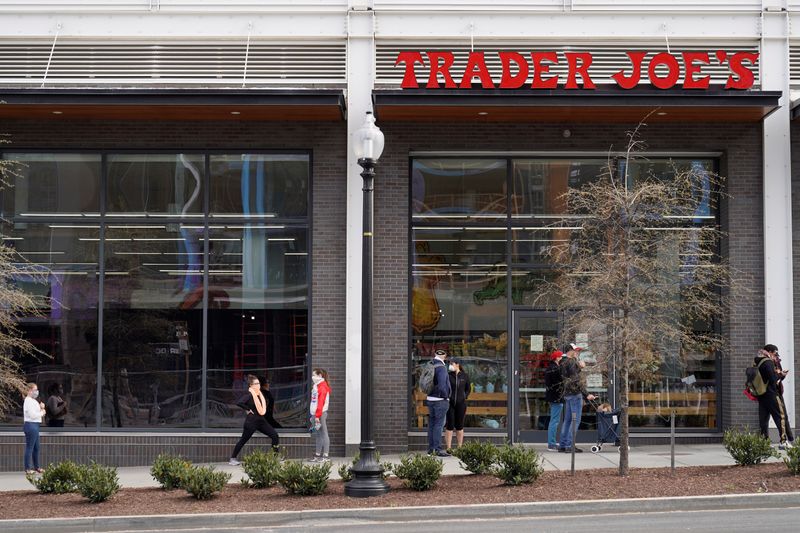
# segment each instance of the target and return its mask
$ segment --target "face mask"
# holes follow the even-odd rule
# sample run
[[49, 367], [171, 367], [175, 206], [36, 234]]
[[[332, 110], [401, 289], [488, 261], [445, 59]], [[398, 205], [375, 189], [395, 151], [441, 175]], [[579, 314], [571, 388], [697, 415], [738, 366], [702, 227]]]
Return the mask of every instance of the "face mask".
[[451, 364], [450, 366], [449, 364], [449, 371], [454, 372], [455, 372], [456, 368], [455, 365]]
[[314, 384], [318, 384], [322, 382], [323, 380], [324, 379], [320, 376], [316, 375], [312, 375], [312, 380]]
[[31, 397], [34, 399], [38, 398], [39, 394], [39, 392], [38, 390], [34, 390], [31, 394]]

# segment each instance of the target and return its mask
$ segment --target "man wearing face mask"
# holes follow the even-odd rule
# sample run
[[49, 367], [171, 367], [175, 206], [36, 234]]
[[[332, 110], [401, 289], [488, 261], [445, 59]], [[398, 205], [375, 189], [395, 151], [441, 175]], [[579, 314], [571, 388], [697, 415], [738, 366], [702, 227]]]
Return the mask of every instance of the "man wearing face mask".
[[27, 393], [23, 405], [24, 423], [25, 445], [24, 466], [27, 475], [36, 472], [40, 473], [44, 471], [40, 468], [39, 459], [39, 432], [43, 416], [45, 415], [45, 407], [43, 403], [38, 401], [39, 393], [36, 383], [27, 383]]
[[447, 354], [446, 350], [438, 349], [434, 352], [435, 357], [433, 363], [435, 365], [433, 387], [426, 398], [429, 411], [428, 438], [428, 454], [444, 457], [451, 455], [442, 449], [442, 433], [445, 425], [447, 412], [450, 404], [449, 399], [451, 394], [449, 378], [445, 361]]

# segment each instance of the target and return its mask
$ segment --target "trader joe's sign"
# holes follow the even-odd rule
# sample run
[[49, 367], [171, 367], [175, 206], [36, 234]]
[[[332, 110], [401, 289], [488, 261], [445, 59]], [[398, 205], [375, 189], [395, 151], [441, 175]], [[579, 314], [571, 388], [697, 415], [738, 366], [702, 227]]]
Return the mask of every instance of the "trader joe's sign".
[[[532, 52], [527, 56], [514, 51], [497, 52], [500, 62], [499, 83], [495, 82], [487, 65], [484, 51], [470, 52], [464, 70], [454, 67], [455, 57], [451, 51], [400, 51], [394, 64], [405, 69], [401, 87], [411, 89], [419, 88], [415, 69], [418, 64], [428, 74], [425, 89], [469, 89], [478, 86], [485, 89], [518, 89], [527, 85], [533, 89], [593, 89], [597, 86], [588, 72], [594, 58], [590, 52], [558, 52], [550, 51]], [[626, 51], [627, 66], [611, 76], [613, 83], [624, 89], [633, 89], [641, 83], [643, 75], [657, 89], [670, 89], [677, 86], [686, 89], [709, 89], [711, 76], [700, 74], [704, 65], [728, 66], [729, 74], [724, 89], [751, 89], [759, 53], [749, 52], [730, 53], [720, 50], [713, 53], [693, 51], [678, 54], [662, 52], [647, 58], [648, 51]], [[558, 74], [550, 71], [553, 66], [566, 67], [566, 74]]]

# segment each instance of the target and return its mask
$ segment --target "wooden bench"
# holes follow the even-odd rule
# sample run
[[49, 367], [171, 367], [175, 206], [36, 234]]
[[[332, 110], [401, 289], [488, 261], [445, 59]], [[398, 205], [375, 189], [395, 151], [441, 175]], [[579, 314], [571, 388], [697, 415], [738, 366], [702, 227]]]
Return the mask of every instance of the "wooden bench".
[[629, 393], [629, 406], [628, 415], [633, 416], [643, 416], [654, 415], [669, 418], [671, 411], [675, 411], [676, 415], [697, 416], [707, 417], [707, 427], [711, 428], [716, 427], [716, 416], [717, 412], [716, 399], [716, 393], [706, 392], [664, 392], [645, 393], [633, 392]]
[[[490, 416], [488, 415], [503, 416], [507, 415], [507, 393], [502, 392], [492, 393], [482, 393], [472, 392], [467, 401], [467, 415]], [[425, 424], [425, 419], [428, 415], [428, 409], [425, 403], [426, 395], [418, 390], [414, 391], [415, 414], [417, 418], [418, 428], [423, 428]], [[505, 405], [486, 405], [486, 403], [497, 403], [501, 402]]]

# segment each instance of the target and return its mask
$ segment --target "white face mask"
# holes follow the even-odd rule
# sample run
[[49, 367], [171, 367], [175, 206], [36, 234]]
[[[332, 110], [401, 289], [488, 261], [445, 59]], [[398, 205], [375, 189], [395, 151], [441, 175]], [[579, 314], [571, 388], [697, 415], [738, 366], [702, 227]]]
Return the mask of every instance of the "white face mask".
[[314, 384], [318, 384], [322, 382], [323, 380], [324, 379], [320, 376], [315, 374], [313, 375], [312, 376], [312, 380]]
[[456, 369], [455, 365], [451, 364], [450, 366], [449, 364], [449, 371], [454, 372], [456, 371]]
[[37, 399], [39, 395], [39, 391], [37, 390], [35, 390], [31, 392], [31, 396], [33, 399]]

